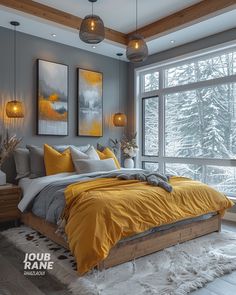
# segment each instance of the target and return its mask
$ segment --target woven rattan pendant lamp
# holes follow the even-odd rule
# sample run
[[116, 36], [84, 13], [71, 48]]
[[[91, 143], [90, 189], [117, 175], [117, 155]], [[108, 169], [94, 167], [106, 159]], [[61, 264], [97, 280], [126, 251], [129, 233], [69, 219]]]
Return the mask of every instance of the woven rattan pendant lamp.
[[91, 44], [97, 44], [103, 41], [105, 37], [105, 30], [103, 20], [98, 16], [93, 14], [93, 4], [98, 0], [87, 0], [92, 3], [92, 14], [90, 15], [85, 16], [81, 24], [79, 34], [81, 40], [86, 43]]
[[23, 105], [21, 101], [17, 100], [16, 95], [16, 27], [20, 25], [19, 22], [18, 22], [13, 21], [9, 23], [13, 26], [14, 26], [14, 58], [13, 56], [14, 62], [14, 99], [11, 101], [7, 102], [6, 109], [6, 114], [8, 118], [23, 118], [24, 116], [24, 112]]
[[137, 32], [138, 28], [138, 0], [136, 0], [136, 32], [130, 38], [126, 51], [126, 55], [128, 59], [129, 60], [134, 63], [141, 62], [143, 62], [148, 56], [148, 48], [146, 43], [143, 37]]
[[[120, 112], [113, 114], [113, 122], [114, 126], [119, 127], [125, 127], [127, 124], [127, 118], [125, 114], [121, 112]], [[119, 104], [119, 111], [120, 109], [120, 59], [122, 55], [123, 57], [123, 54], [121, 53], [117, 53], [117, 55], [119, 58], [119, 88], [118, 92]]]

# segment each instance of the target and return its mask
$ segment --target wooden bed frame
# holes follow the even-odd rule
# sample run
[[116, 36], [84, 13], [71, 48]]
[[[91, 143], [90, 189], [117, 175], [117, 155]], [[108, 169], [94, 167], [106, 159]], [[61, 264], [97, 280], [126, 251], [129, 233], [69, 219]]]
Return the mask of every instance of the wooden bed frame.
[[[140, 257], [150, 254], [168, 247], [214, 232], [221, 230], [221, 218], [219, 214], [217, 214], [205, 220], [199, 221], [194, 221], [188, 224], [182, 225], [174, 225], [169, 229], [151, 233], [145, 236], [137, 238], [133, 240], [120, 242], [110, 250], [108, 257], [98, 264], [98, 269], [102, 270]], [[68, 249], [70, 249], [66, 241], [55, 233], [57, 226], [42, 219], [31, 213], [25, 213], [21, 215], [21, 222], [44, 235], [56, 243]]]

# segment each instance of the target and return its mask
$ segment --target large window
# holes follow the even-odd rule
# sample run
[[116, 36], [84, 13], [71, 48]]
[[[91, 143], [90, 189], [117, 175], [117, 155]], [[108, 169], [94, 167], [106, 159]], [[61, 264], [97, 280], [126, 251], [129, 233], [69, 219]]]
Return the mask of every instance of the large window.
[[155, 170], [171, 174], [181, 175], [205, 182], [226, 193], [236, 195], [236, 49], [232, 47], [221, 51], [207, 54], [203, 56], [158, 66], [150, 70], [146, 69], [138, 71], [139, 91], [137, 107], [137, 120], [139, 144], [141, 148], [139, 158], [140, 165], [146, 169]]

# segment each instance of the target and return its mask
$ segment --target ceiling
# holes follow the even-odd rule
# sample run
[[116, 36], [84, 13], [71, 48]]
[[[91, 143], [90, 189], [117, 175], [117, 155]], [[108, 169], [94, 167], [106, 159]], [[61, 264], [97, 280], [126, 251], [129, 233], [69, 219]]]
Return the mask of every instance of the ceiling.
[[[103, 19], [105, 26], [126, 34], [135, 30], [136, 6], [136, 0], [98, 0], [94, 5], [94, 14], [98, 14]], [[138, 0], [138, 24], [140, 28], [155, 21], [201, 1], [202, 0]], [[36, 0], [36, 2], [47, 5], [66, 12], [73, 14], [82, 18], [86, 15], [91, 13], [91, 4], [86, 0]]]
[[[116, 53], [121, 52], [125, 53], [125, 45], [116, 43], [106, 40], [99, 44], [94, 48], [90, 45], [83, 43], [79, 38], [77, 30], [60, 25], [28, 14], [15, 10], [0, 5], [0, 26], [11, 28], [9, 22], [13, 20], [18, 20], [21, 24], [19, 31], [36, 36], [64, 44], [80, 48], [110, 57], [116, 58]], [[233, 28], [235, 29], [236, 9], [230, 11], [226, 10], [223, 14], [214, 15], [195, 24], [182, 28], [178, 28], [174, 31], [163, 34], [147, 42], [149, 49], [149, 53], [151, 54], [165, 50], [220, 32]], [[94, 5], [94, 13], [98, 14], [104, 21], [105, 26], [123, 33], [127, 34], [135, 29], [135, 0], [99, 0]], [[139, 0], [139, 27], [142, 27], [153, 22], [201, 1], [195, 0]], [[91, 4], [86, 0], [39, 0], [35, 1], [75, 15], [82, 18], [91, 12]], [[56, 33], [56, 38], [51, 35]], [[122, 59], [126, 60], [125, 55]]]

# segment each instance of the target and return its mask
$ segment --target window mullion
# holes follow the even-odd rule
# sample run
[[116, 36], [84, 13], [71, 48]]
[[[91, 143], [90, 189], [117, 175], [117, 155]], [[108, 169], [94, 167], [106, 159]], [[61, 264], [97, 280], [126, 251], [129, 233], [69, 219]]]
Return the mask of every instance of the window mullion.
[[159, 76], [159, 130], [158, 134], [159, 140], [158, 139], [159, 145], [159, 159], [162, 161], [159, 161], [159, 169], [161, 173], [164, 173], [164, 149], [164, 142], [165, 132], [164, 107], [164, 97], [163, 93], [164, 85], [164, 73], [163, 69], [160, 69]]

